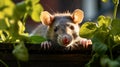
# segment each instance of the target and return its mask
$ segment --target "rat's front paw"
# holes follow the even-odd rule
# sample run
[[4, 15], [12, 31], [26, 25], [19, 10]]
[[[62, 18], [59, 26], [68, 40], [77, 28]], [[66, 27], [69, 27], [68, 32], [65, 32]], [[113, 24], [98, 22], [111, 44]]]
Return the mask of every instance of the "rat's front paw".
[[41, 48], [43, 48], [45, 50], [50, 48], [52, 44], [51, 43], [51, 42], [46, 41], [41, 43]]
[[90, 46], [92, 43], [92, 41], [90, 40], [85, 39], [81, 39], [80, 42], [81, 45], [82, 43], [83, 47], [87, 48], [89, 44]]

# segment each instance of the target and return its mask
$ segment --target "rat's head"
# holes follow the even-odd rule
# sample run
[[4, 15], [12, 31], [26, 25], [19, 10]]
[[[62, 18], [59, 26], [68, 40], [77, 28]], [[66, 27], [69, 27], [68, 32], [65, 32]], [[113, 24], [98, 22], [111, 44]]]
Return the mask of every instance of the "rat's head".
[[83, 11], [78, 9], [76, 9], [72, 14], [68, 13], [65, 13], [64, 15], [64, 13], [52, 15], [48, 12], [46, 11], [42, 12], [40, 17], [42, 22], [42, 24], [49, 26], [48, 33], [47, 32], [48, 37], [47, 38], [52, 40], [53, 41], [58, 43], [63, 46], [68, 46], [71, 42], [72, 44], [72, 41], [76, 39], [79, 35], [79, 23], [81, 23], [83, 19], [84, 15]]

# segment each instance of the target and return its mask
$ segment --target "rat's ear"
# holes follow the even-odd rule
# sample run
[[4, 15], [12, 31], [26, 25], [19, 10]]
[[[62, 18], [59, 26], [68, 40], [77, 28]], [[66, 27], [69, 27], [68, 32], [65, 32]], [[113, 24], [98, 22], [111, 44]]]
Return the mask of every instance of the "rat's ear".
[[50, 25], [51, 24], [54, 17], [48, 12], [47, 11], [43, 11], [42, 13], [41, 11], [40, 19], [42, 23], [42, 24], [46, 25]]
[[75, 24], [76, 23], [81, 23], [84, 17], [84, 12], [82, 11], [83, 10], [78, 9], [74, 10], [74, 12], [72, 14], [72, 18]]

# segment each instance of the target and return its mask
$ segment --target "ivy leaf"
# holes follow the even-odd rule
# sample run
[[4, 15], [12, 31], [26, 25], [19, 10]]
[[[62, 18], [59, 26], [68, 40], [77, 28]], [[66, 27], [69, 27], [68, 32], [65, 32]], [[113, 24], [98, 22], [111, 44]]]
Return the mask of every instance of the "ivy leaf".
[[26, 8], [28, 12], [28, 13], [31, 17], [33, 21], [34, 20], [36, 22], [40, 22], [40, 14], [42, 10], [43, 12], [43, 8], [42, 5], [39, 4], [39, 1], [41, 0], [26, 0], [25, 2], [27, 6]]
[[96, 32], [95, 34], [94, 32], [94, 37], [98, 38], [100, 41], [104, 43], [106, 39], [106, 37], [108, 37], [111, 27], [111, 18], [103, 16], [99, 16], [98, 21], [98, 28]]
[[23, 32], [25, 31], [25, 26], [20, 20], [18, 21], [14, 21], [10, 22], [10, 28], [8, 30], [10, 33], [11, 38], [12, 36], [12, 42], [16, 42], [17, 38], [18, 39], [23, 41], [25, 39], [26, 40], [28, 36], [28, 33]]
[[17, 39], [19, 35], [18, 33], [19, 29], [18, 31], [18, 26], [17, 21], [11, 21], [10, 24], [10, 28], [7, 30], [10, 32], [10, 36], [12, 36], [12, 39], [15, 40]]
[[2, 42], [6, 42], [7, 38], [9, 38], [10, 35], [8, 31], [4, 30], [0, 30], [0, 37]]
[[103, 56], [100, 60], [100, 62], [102, 67], [119, 67], [120, 65], [118, 61], [109, 59], [107, 56]]
[[24, 1], [17, 3], [15, 9], [14, 8], [14, 13], [13, 17], [18, 20], [19, 19], [21, 19], [24, 15], [26, 11], [26, 5]]
[[43, 12], [43, 9], [41, 5], [39, 4], [33, 6], [33, 10], [31, 14], [31, 17], [34, 21], [39, 22], [40, 22], [40, 14], [42, 10]]
[[114, 35], [113, 38], [115, 42], [120, 44], [120, 34], [118, 35]]
[[39, 0], [31, 0], [33, 6], [34, 5], [35, 5], [39, 3], [41, 1]]
[[7, 25], [4, 19], [0, 19], [0, 30], [5, 30], [7, 27]]
[[7, 16], [9, 17], [13, 15], [13, 10], [15, 6], [15, 4], [10, 0], [0, 0], [0, 19], [6, 18], [4, 17]]
[[115, 5], [118, 5], [119, 4], [119, 0], [112, 0]]
[[115, 43], [120, 44], [120, 30], [119, 25], [120, 27], [120, 21], [119, 23], [120, 19], [114, 19], [111, 24], [111, 28], [110, 32], [113, 36], [113, 39]]
[[99, 29], [98, 28], [95, 34], [94, 32], [94, 37], [95, 37], [100, 40], [100, 41], [104, 43], [105, 42], [107, 38], [105, 37], [108, 37], [109, 33], [109, 32]]
[[29, 40], [27, 39], [28, 37], [28, 33], [25, 33], [25, 25], [20, 21], [18, 21], [18, 30], [19, 38], [22, 40]]
[[0, 19], [4, 19], [5, 14], [2, 12], [0, 12]]
[[20, 42], [19, 44], [15, 46], [13, 51], [12, 52], [15, 57], [19, 60], [24, 61], [28, 61], [29, 56], [28, 51], [23, 42]]
[[40, 2], [40, 0], [32, 0], [33, 4], [36, 4]]
[[5, 35], [4, 35], [2, 30], [0, 30], [0, 36], [2, 42], [3, 40], [3, 43], [6, 39]]
[[40, 36], [31, 36], [30, 39], [31, 43], [39, 44], [44, 41], [46, 41], [46, 39], [44, 37]]
[[111, 24], [111, 18], [110, 17], [106, 17], [101, 15], [101, 16], [98, 17], [98, 26], [101, 27], [106, 26], [104, 27], [109, 28]]
[[101, 55], [105, 54], [108, 48], [107, 49], [107, 45], [100, 41], [98, 38], [94, 37], [93, 39], [92, 37], [93, 46], [92, 47], [93, 51], [94, 51], [100, 55]]
[[120, 66], [119, 62], [115, 61], [110, 61], [109, 63], [109, 67], [120, 67]]
[[20, 21], [18, 21], [19, 30], [18, 33], [20, 34], [24, 33], [25, 29], [25, 25]]
[[111, 24], [111, 32], [113, 35], [117, 35], [120, 34], [120, 26], [119, 28], [120, 24], [120, 19], [114, 19]]
[[37, 5], [37, 3], [38, 5], [40, 0], [25, 0], [26, 5], [28, 6], [26, 8], [30, 13], [33, 8], [33, 6]]
[[26, 3], [30, 5], [31, 3], [31, 5], [35, 5], [39, 3], [40, 0], [25, 0]]
[[110, 62], [110, 60], [107, 56], [103, 56], [102, 58], [101, 56], [100, 63], [102, 67], [107, 67], [109, 62]]
[[97, 27], [95, 23], [91, 22], [87, 22], [83, 24], [80, 29], [80, 33], [79, 33], [81, 37], [90, 38], [91, 38], [97, 29]]
[[10, 0], [5, 0], [5, 5], [8, 7], [3, 10], [6, 15], [11, 16], [13, 15], [13, 10], [15, 6], [15, 4]]

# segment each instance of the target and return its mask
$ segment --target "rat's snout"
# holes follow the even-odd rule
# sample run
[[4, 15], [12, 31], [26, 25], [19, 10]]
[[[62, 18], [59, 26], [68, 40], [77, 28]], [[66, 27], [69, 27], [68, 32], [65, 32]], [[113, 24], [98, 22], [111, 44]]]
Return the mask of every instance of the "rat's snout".
[[58, 38], [58, 42], [61, 46], [65, 46], [69, 45], [72, 41], [72, 37], [70, 35], [66, 34], [62, 35], [59, 35]]
[[71, 40], [70, 37], [71, 36], [65, 35], [62, 37], [62, 40], [63, 44], [69, 44]]

